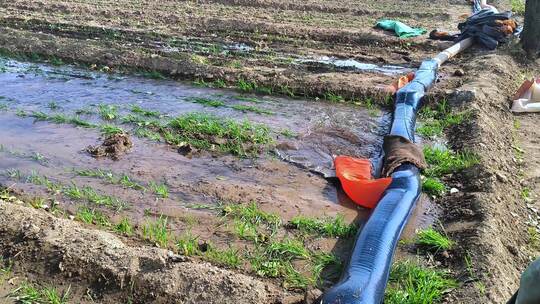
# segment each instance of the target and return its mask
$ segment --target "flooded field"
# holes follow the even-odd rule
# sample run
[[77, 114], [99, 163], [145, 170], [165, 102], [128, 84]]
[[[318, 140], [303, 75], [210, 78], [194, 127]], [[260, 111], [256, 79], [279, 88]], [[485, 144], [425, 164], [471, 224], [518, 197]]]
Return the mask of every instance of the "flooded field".
[[[64, 212], [64, 216], [107, 227], [117, 227], [123, 223], [131, 227], [133, 233], [162, 247], [174, 246], [175, 242], [188, 239], [198, 247], [208, 243], [223, 251], [230, 247], [257, 251], [257, 238], [272, 235], [283, 241], [306, 237], [298, 225], [298, 219], [333, 220], [343, 231], [335, 234], [307, 237], [306, 247], [321, 254], [333, 253], [340, 259], [346, 259], [354, 232], [369, 217], [369, 211], [358, 207], [348, 199], [333, 176], [333, 157], [339, 154], [371, 159], [376, 164], [381, 155], [382, 136], [388, 131], [390, 114], [374, 106], [367, 107], [310, 100], [296, 100], [259, 95], [239, 94], [233, 91], [204, 88], [172, 81], [89, 71], [67, 66], [59, 67], [5, 60], [1, 74], [0, 111], [0, 182], [11, 190], [28, 198], [39, 208]], [[129, 138], [129, 146], [115, 155], [92, 155], [90, 147], [98, 146], [106, 139], [117, 134]], [[244, 226], [237, 217], [239, 210], [271, 215], [273, 227], [270, 231]], [[411, 237], [419, 226], [425, 227], [433, 222], [436, 209], [424, 200], [405, 235]], [[292, 280], [285, 275], [284, 281], [292, 288], [301, 287], [309, 281]], [[311, 277], [305, 261], [295, 266], [298, 273]], [[166, 234], [161, 236], [153, 235], [148, 231], [161, 224]], [[335, 270], [325, 277], [332, 283], [340, 273]], [[212, 128], [225, 129], [211, 134]], [[237, 265], [243, 270], [250, 267]]]
[[[384, 137], [388, 132], [397, 77], [416, 71], [422, 61], [449, 47], [453, 42], [428, 39], [433, 29], [454, 33], [471, 12], [471, 1], [309, 0], [167, 0], [161, 1], [11, 0], [0, 5], [0, 269], [0, 303], [21, 303], [23, 298], [36, 293], [42, 303], [58, 303], [44, 299], [45, 294], [66, 296], [73, 303], [161, 303], [310, 304], [338, 280], [357, 235], [371, 214], [348, 199], [334, 175], [333, 156], [344, 155], [371, 159], [377, 176]], [[538, 236], [526, 225], [536, 224], [536, 183], [524, 173], [528, 144], [520, 149], [518, 133], [529, 134], [535, 123], [510, 115], [507, 100], [516, 91], [516, 75], [525, 75], [516, 42], [487, 53], [476, 46], [445, 63], [439, 70], [437, 82], [429, 90], [418, 115], [416, 144], [422, 146], [428, 167], [421, 173], [423, 194], [396, 248], [384, 303], [503, 303], [515, 292], [522, 270], [539, 251], [535, 246]], [[404, 39], [374, 26], [381, 19], [399, 20], [409, 26], [427, 30], [425, 35]], [[501, 11], [510, 10], [518, 1], [491, 1]]]

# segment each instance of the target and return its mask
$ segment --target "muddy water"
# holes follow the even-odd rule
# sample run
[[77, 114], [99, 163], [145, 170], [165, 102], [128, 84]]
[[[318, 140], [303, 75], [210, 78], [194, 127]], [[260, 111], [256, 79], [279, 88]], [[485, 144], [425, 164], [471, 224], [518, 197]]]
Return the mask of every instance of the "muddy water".
[[324, 57], [309, 59], [300, 59], [295, 62], [307, 64], [318, 65], [322, 67], [332, 68], [338, 70], [347, 70], [361, 72], [370, 72], [379, 73], [384, 75], [391, 76], [403, 75], [408, 73], [414, 71], [412, 68], [399, 66], [395, 65], [377, 65], [377, 64], [361, 62], [354, 59], [340, 59], [332, 57], [324, 56]]
[[[178, 219], [175, 225], [178, 230], [192, 229], [194, 234], [210, 238], [216, 238], [215, 226], [220, 222], [213, 211], [191, 209], [196, 204], [215, 204], [221, 201], [247, 202], [256, 200], [264, 210], [279, 213], [285, 221], [297, 215], [319, 217], [343, 214], [348, 221], [365, 221], [370, 213], [350, 202], [335, 183], [325, 179], [318, 173], [331, 174], [333, 155], [347, 155], [376, 159], [380, 154], [382, 135], [387, 132], [390, 114], [379, 111], [370, 111], [360, 107], [307, 100], [297, 100], [260, 96], [239, 96], [236, 92], [196, 87], [178, 82], [106, 74], [68, 67], [58, 68], [4, 60], [4, 72], [0, 74], [0, 103], [7, 105], [7, 110], [0, 114], [0, 143], [5, 148], [0, 154], [0, 170], [17, 169], [24, 175], [34, 171], [64, 184], [90, 185], [104, 194], [116, 196], [127, 202], [129, 208], [114, 216], [128, 216], [141, 222], [145, 215], [165, 215]], [[83, 108], [95, 108], [95, 104], [108, 104], [117, 106], [122, 114], [127, 114], [132, 105], [139, 105], [145, 109], [159, 111], [171, 117], [189, 112], [200, 111], [241, 121], [245, 119], [267, 125], [274, 131], [277, 143], [277, 153], [244, 159], [229, 155], [202, 154], [194, 157], [185, 157], [166, 144], [135, 138], [133, 150], [118, 161], [91, 158], [84, 150], [87, 146], [97, 144], [100, 140], [99, 131], [35, 121], [31, 118], [22, 118], [15, 115], [16, 110], [72, 113]], [[103, 169], [127, 175], [142, 183], [153, 181], [169, 186], [170, 198], [157, 198], [152, 193], [123, 188], [94, 178], [77, 177], [72, 169]], [[0, 182], [33, 195], [45, 196], [43, 188], [2, 175]], [[195, 96], [222, 100], [228, 107], [214, 108], [192, 102]], [[246, 113], [232, 109], [232, 105], [253, 105], [265, 110], [268, 114]], [[78, 203], [56, 196], [62, 206], [72, 211], [76, 210]], [[418, 211], [421, 216], [411, 224], [413, 228], [433, 219], [422, 215], [429, 206]], [[293, 139], [279, 134], [286, 129], [297, 135]], [[99, 121], [96, 115], [85, 118]], [[52, 101], [56, 106], [50, 110]]]

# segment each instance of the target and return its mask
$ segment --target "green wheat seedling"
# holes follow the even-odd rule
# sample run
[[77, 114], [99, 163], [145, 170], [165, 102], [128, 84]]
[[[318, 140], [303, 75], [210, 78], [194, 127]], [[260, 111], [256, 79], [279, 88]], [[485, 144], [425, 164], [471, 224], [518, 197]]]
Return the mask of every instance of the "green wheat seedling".
[[417, 237], [416, 242], [419, 245], [435, 251], [441, 251], [450, 250], [454, 246], [454, 242], [444, 235], [437, 231], [432, 228], [427, 228], [429, 229], [422, 230], [417, 233]]

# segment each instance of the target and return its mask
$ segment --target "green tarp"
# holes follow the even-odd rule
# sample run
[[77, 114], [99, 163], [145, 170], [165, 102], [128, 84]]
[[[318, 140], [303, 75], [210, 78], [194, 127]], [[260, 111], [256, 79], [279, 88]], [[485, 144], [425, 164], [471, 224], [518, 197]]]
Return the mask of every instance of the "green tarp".
[[403, 23], [399, 21], [386, 19], [387, 20], [381, 20], [377, 22], [376, 27], [395, 32], [398, 37], [403, 38], [407, 38], [419, 36], [427, 33], [427, 30], [422, 28], [412, 28]]

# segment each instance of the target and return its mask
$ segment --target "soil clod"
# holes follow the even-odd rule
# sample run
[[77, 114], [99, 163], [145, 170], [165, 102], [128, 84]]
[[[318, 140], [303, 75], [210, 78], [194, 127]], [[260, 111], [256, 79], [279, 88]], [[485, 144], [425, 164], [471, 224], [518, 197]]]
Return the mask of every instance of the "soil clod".
[[132, 148], [133, 144], [128, 134], [124, 133], [116, 134], [106, 137], [101, 145], [87, 147], [86, 151], [96, 158], [108, 157], [114, 160], [118, 160], [122, 155], [126, 153]]

